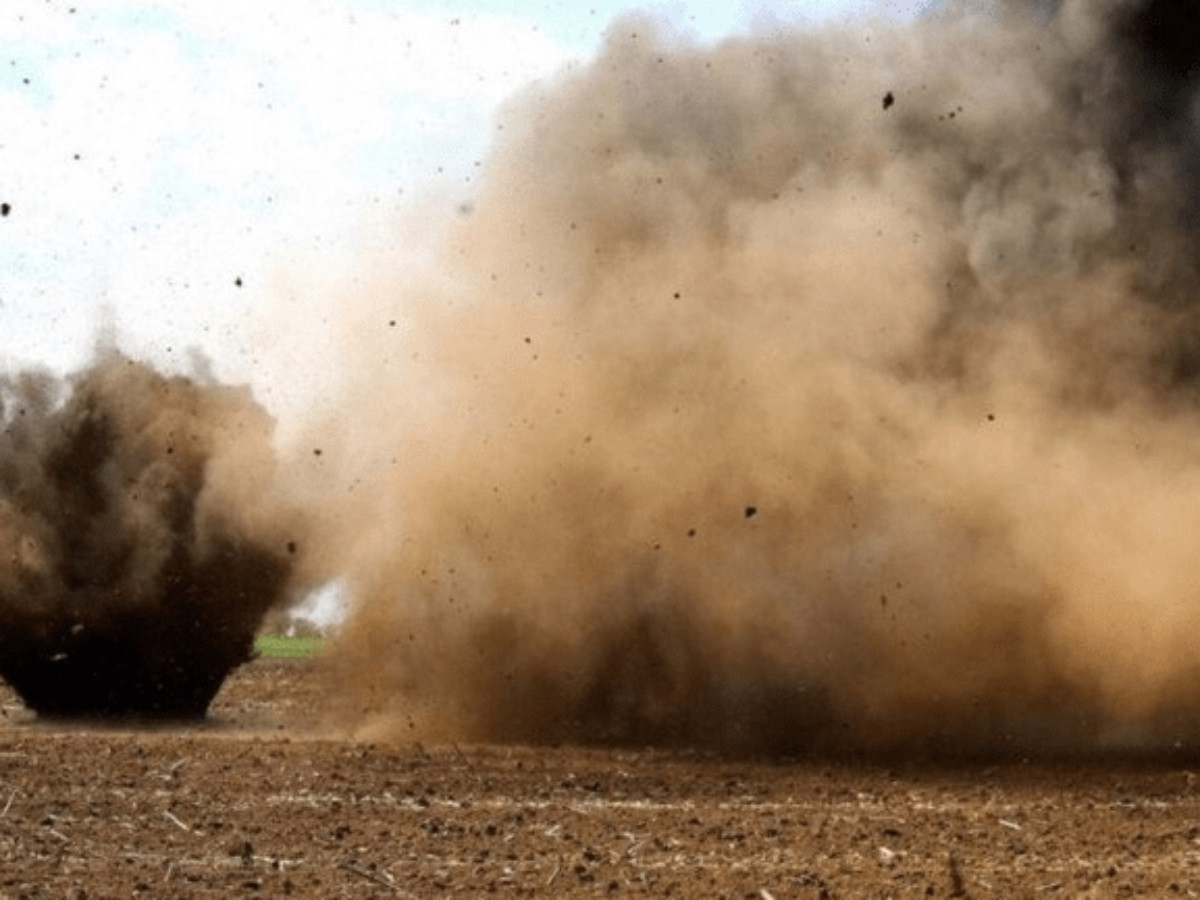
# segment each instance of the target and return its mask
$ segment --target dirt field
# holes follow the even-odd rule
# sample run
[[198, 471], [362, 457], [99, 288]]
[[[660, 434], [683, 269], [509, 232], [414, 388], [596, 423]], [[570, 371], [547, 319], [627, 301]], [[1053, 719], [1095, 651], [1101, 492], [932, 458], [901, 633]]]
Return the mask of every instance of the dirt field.
[[948, 767], [832, 764], [828, 762], [748, 763], [677, 753], [486, 747], [384, 746], [318, 739], [304, 722], [316, 691], [307, 661], [259, 661], [243, 669], [224, 687], [209, 724], [139, 732], [37, 724], [6, 689], [0, 696], [0, 897], [221, 897], [235, 895], [329, 897], [518, 894], [527, 896], [840, 897], [1196, 896], [1200, 889], [1200, 778], [1179, 761]]

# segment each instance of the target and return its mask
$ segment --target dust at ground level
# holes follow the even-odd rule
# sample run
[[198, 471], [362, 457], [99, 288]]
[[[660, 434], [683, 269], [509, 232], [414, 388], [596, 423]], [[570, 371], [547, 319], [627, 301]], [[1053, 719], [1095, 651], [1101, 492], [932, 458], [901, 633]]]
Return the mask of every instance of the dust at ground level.
[[310, 660], [261, 660], [242, 668], [224, 687], [207, 725], [138, 731], [37, 724], [6, 689], [0, 700], [0, 897], [297, 895], [330, 897], [443, 895], [796, 897], [1019, 896], [1196, 896], [1200, 885], [1200, 760], [1021, 763], [955, 766], [850, 764], [833, 761], [750, 762], [679, 753], [553, 748], [387, 745], [317, 738], [305, 722], [315, 692]]

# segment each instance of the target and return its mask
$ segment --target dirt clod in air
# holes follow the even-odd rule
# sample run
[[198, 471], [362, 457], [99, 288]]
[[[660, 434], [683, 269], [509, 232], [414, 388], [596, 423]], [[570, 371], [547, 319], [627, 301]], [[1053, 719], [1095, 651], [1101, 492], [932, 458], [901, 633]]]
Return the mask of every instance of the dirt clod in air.
[[292, 559], [267, 487], [273, 475], [270, 419], [245, 390], [178, 376], [170, 378], [112, 352], [91, 367], [65, 380], [29, 372], [0, 380], [0, 673], [32, 709], [43, 716], [183, 718], [201, 717], [229, 672], [252, 657], [253, 640], [265, 613], [287, 599]]

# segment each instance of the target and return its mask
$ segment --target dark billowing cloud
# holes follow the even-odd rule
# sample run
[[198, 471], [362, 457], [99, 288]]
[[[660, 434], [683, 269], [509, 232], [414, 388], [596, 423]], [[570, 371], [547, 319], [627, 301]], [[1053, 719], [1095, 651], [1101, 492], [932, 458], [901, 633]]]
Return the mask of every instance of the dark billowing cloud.
[[[363, 731], [507, 740], [682, 744], [767, 752], [813, 748], [957, 752], [1194, 744], [1199, 710], [1200, 534], [1200, 285], [1196, 27], [1189, 3], [1069, 0], [1061, 3], [958, 3], [911, 23], [769, 31], [702, 49], [677, 41], [650, 21], [619, 21], [597, 60], [518, 97], [506, 108], [475, 211], [451, 230], [438, 275], [383, 287], [349, 315], [354, 334], [338, 444], [315, 486], [331, 570], [345, 571], [356, 609], [331, 660], [341, 710]], [[405, 328], [388, 328], [383, 306], [406, 310]]]
[[106, 352], [92, 367], [66, 380], [29, 372], [0, 381], [0, 674], [40, 713], [54, 715], [201, 716], [230, 669], [250, 658], [254, 636], [267, 610], [286, 601], [296, 534], [284, 530], [301, 524], [272, 491], [275, 478], [270, 419], [244, 389], [219, 386], [206, 380], [163, 376], [114, 352]]

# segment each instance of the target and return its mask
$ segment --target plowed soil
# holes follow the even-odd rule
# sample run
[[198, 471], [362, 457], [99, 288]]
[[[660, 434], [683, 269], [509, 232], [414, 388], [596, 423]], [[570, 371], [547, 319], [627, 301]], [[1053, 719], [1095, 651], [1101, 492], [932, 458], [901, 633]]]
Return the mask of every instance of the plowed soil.
[[433, 897], [442, 895], [771, 897], [1028, 897], [1195, 896], [1200, 890], [1200, 781], [1184, 759], [985, 764], [944, 766], [815, 761], [747, 762], [685, 753], [371, 744], [324, 738], [310, 724], [317, 692], [310, 661], [259, 661], [244, 667], [226, 684], [207, 723], [149, 730], [39, 723], [5, 689], [0, 691], [0, 898], [163, 896]]

